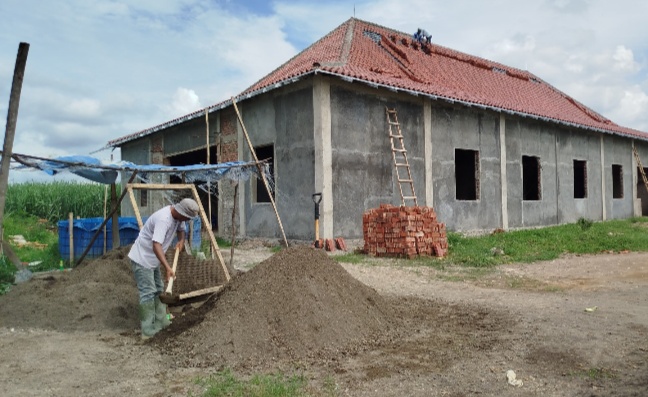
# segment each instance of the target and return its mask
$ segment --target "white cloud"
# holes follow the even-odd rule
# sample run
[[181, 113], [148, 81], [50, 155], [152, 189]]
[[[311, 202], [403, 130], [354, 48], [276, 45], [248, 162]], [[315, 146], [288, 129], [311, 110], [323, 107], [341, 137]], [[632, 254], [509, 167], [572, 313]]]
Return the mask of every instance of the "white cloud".
[[634, 60], [634, 55], [632, 50], [627, 48], [622, 45], [616, 46], [616, 51], [612, 57], [614, 61], [614, 69], [618, 71], [627, 72], [637, 72], [640, 68], [639, 64]]
[[624, 90], [620, 100], [616, 104], [616, 106], [610, 111], [617, 119], [634, 120], [633, 125], [638, 129], [644, 131], [648, 131], [648, 94], [640, 89], [637, 85], [627, 90]]
[[176, 118], [198, 110], [203, 107], [197, 94], [192, 90], [180, 87], [175, 92], [171, 103], [163, 107], [164, 111], [168, 114], [169, 119]]

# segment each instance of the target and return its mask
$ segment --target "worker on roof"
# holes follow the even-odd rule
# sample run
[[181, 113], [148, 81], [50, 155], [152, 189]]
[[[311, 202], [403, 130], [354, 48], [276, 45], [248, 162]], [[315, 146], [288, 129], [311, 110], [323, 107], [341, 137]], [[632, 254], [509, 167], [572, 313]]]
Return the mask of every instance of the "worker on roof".
[[430, 44], [432, 39], [432, 35], [429, 34], [426, 30], [422, 29], [419, 28], [415, 34], [414, 32], [413, 39], [421, 43], [422, 44]]
[[177, 235], [176, 249], [182, 249], [184, 245], [186, 226], [185, 222], [198, 216], [199, 212], [199, 205], [192, 199], [186, 198], [175, 204], [167, 206], [157, 211], [150, 216], [142, 228], [128, 255], [131, 260], [131, 264], [139, 294], [139, 316], [141, 324], [141, 334], [143, 339], [148, 339], [171, 324], [167, 316], [167, 305], [161, 302], [159, 297], [164, 289], [161, 274], [160, 265], [165, 266], [167, 283], [175, 275], [166, 258], [165, 254], [174, 239]]

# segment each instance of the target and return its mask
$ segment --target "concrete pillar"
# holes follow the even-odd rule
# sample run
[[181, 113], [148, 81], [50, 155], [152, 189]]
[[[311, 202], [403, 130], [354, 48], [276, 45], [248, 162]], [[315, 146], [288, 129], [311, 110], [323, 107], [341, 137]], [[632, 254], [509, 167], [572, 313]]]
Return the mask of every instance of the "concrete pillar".
[[602, 219], [603, 221], [607, 220], [606, 201], [605, 167], [604, 154], [604, 137], [601, 133], [600, 140], [600, 150], [601, 172], [601, 189], [602, 211]]
[[642, 216], [642, 207], [641, 200], [638, 196], [637, 186], [639, 178], [637, 171], [638, 164], [634, 155], [635, 143], [634, 139], [631, 142], [630, 154], [631, 158], [632, 170], [632, 195], [634, 214], [636, 216]]
[[433, 160], [432, 150], [433, 146], [432, 137], [432, 119], [431, 100], [427, 98], [424, 99], [423, 107], [424, 115], [423, 113], [424, 131], [424, 153], [425, 175], [425, 206], [434, 207], [433, 198], [433, 170], [432, 166]]
[[502, 230], [509, 230], [508, 216], [507, 181], [507, 167], [506, 144], [505, 132], [506, 122], [504, 114], [500, 113], [499, 133], [500, 143], [500, 164], [501, 186], [501, 202], [502, 224]]
[[313, 193], [322, 192], [322, 200], [320, 208], [320, 214], [319, 229], [321, 238], [333, 238], [334, 229], [333, 225], [332, 160], [331, 121], [330, 96], [330, 85], [328, 80], [322, 76], [315, 76], [314, 81], [313, 92], [314, 131], [315, 173], [314, 178], [315, 184]]

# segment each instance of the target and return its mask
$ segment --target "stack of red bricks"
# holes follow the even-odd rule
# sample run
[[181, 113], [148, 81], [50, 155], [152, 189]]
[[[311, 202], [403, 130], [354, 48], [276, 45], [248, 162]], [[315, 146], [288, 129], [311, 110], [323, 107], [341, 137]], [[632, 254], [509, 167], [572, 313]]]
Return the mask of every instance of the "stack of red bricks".
[[368, 254], [374, 256], [386, 256], [412, 258], [418, 256], [433, 256], [442, 257], [446, 255], [448, 247], [445, 224], [437, 221], [436, 213], [432, 207], [410, 207], [402, 206], [398, 207], [383, 203], [379, 208], [371, 209], [363, 214], [364, 251]]

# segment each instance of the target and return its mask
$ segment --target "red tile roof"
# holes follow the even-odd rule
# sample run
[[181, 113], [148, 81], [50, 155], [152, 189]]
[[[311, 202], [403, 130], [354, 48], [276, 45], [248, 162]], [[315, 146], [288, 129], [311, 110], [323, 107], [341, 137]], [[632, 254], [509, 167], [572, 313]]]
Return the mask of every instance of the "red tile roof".
[[[570, 97], [528, 72], [433, 44], [420, 44], [410, 35], [371, 23], [351, 18], [322, 38], [241, 93], [238, 98], [244, 99], [289, 83], [306, 75], [318, 73], [331, 75], [419, 95], [427, 95], [433, 98], [556, 122], [567, 125], [648, 140], [648, 133], [620, 126]], [[111, 141], [107, 146], [113, 147], [205, 113], [201, 110], [149, 129]], [[230, 104], [230, 100], [214, 105], [210, 109], [224, 108]]]

